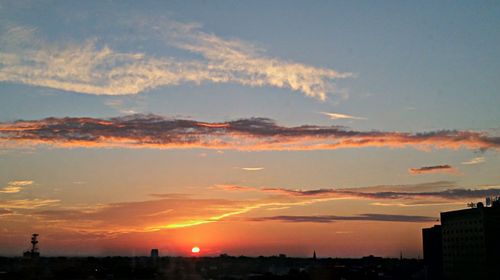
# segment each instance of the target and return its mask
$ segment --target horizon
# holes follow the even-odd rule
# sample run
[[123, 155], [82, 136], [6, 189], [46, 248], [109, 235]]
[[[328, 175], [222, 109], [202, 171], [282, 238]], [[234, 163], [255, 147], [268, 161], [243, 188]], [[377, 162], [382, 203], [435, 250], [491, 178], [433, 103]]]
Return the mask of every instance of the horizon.
[[500, 3], [481, 1], [408, 2], [388, 1], [383, 3], [326, 1], [311, 3], [304, 1], [275, 2], [189, 1], [182, 2], [140, 1], [4, 1], [0, 0], [0, 256], [20, 256], [28, 247], [31, 233], [39, 233], [41, 256], [81, 256], [130, 255], [156, 248], [163, 254], [190, 256], [193, 247], [200, 247], [199, 257], [225, 254], [254, 256], [278, 254], [309, 256], [315, 250], [319, 257], [358, 258], [370, 255], [395, 258], [422, 256], [422, 229], [437, 225], [441, 212], [467, 208], [469, 203], [500, 196], [500, 93], [500, 32]]

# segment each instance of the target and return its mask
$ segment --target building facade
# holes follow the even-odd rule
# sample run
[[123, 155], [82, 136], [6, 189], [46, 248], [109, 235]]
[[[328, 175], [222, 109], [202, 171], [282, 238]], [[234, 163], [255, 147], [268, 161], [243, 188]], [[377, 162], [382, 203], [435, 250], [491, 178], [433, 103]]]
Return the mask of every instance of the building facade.
[[431, 280], [438, 279], [442, 279], [443, 267], [443, 255], [442, 232], [441, 225], [436, 225], [430, 228], [426, 228], [422, 230], [423, 246], [423, 252], [425, 269], [426, 279]]
[[439, 229], [435, 227], [423, 230], [424, 261], [430, 268], [435, 269], [441, 267], [440, 260], [437, 256], [439, 253], [439, 233], [441, 237], [442, 272], [445, 279], [500, 279], [500, 203], [498, 200], [493, 203], [491, 207], [485, 207], [481, 202], [472, 208], [441, 213], [441, 225]]

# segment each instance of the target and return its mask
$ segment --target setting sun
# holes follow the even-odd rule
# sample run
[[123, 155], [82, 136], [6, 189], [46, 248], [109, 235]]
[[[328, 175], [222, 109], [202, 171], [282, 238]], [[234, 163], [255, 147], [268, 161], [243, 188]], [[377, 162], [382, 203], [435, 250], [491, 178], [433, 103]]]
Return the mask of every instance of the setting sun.
[[192, 253], [196, 254], [200, 253], [200, 248], [196, 246], [192, 248], [191, 251]]

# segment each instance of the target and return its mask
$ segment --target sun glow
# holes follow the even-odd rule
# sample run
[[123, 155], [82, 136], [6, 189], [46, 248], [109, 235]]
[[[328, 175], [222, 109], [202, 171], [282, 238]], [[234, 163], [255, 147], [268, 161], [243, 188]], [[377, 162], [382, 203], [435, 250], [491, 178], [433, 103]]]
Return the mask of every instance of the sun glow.
[[196, 246], [192, 248], [191, 251], [193, 254], [197, 254], [200, 253], [200, 248]]

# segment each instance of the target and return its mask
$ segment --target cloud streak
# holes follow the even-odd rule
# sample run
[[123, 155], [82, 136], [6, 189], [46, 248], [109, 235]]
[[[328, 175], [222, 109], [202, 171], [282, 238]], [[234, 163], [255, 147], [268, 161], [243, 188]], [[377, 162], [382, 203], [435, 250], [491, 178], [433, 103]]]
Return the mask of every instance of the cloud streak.
[[336, 198], [305, 198], [297, 199], [293, 198], [281, 199], [249, 200], [243, 201], [219, 199], [204, 199], [172, 196], [168, 194], [163, 198], [153, 200], [107, 204], [94, 207], [62, 208], [56, 209], [35, 211], [30, 214], [39, 218], [52, 227], [73, 231], [99, 232], [111, 235], [134, 232], [151, 232], [166, 229], [175, 229], [195, 226], [222, 221], [234, 216], [241, 215], [257, 209], [273, 209], [277, 207], [286, 207], [307, 205], [321, 201], [329, 201], [336, 200]]
[[332, 120], [346, 119], [355, 120], [366, 120], [366, 118], [362, 117], [358, 117], [350, 115], [345, 114], [335, 113], [322, 112], [320, 113], [327, 116]]
[[325, 100], [328, 94], [335, 92], [334, 79], [340, 79], [352, 77], [353, 73], [342, 73], [328, 68], [320, 68], [270, 57], [265, 55], [262, 50], [249, 43], [239, 40], [227, 40], [214, 35], [200, 31], [197, 25], [182, 24], [171, 22], [167, 29], [166, 37], [173, 38], [173, 45], [177, 47], [203, 56], [211, 64], [211, 70], [227, 72], [225, 78], [229, 81], [251, 86], [263, 86], [267, 85], [282, 88], [287, 88], [304, 93], [307, 96]]
[[60, 200], [54, 199], [41, 199], [35, 198], [37, 199], [28, 199], [6, 200], [0, 200], [0, 208], [15, 209], [33, 209], [42, 207], [55, 205], [60, 202]]
[[450, 188], [442, 190], [431, 191], [426, 188], [427, 184], [423, 184], [424, 190], [419, 191], [411, 186], [405, 192], [404, 187], [398, 186], [383, 186], [360, 188], [343, 188], [335, 189], [331, 188], [325, 189], [297, 190], [282, 188], [260, 188], [247, 186], [227, 185], [219, 185], [218, 189], [229, 191], [252, 191], [288, 197], [328, 198], [351, 199], [389, 200], [403, 200], [415, 204], [433, 204], [438, 201], [443, 202], [483, 198], [489, 196], [493, 197], [500, 196], [500, 188], [495, 187], [468, 189], [462, 188]]
[[453, 167], [449, 165], [437, 165], [433, 166], [427, 166], [416, 168], [409, 168], [408, 172], [413, 175], [427, 174], [436, 173], [457, 173], [457, 170]]
[[371, 221], [394, 222], [432, 222], [438, 220], [433, 217], [424, 216], [404, 215], [376, 214], [362, 214], [355, 216], [345, 216], [325, 215], [303, 216], [288, 216], [284, 215], [280, 216], [260, 217], [248, 219], [251, 221], [278, 221], [282, 222], [305, 223], [330, 223], [340, 221]]
[[34, 182], [29, 180], [25, 180], [23, 181], [10, 181], [7, 185], [7, 186], [1, 189], [0, 188], [0, 193], [9, 193], [7, 194], [13, 193], [17, 193], [21, 191], [23, 187], [28, 186], [33, 184]]
[[[94, 38], [82, 43], [49, 43], [37, 38], [35, 29], [21, 26], [12, 27], [2, 32], [4, 47], [0, 49], [0, 81], [11, 82], [75, 92], [99, 95], [119, 95], [136, 94], [152, 89], [164, 86], [173, 86], [186, 83], [199, 84], [203, 82], [224, 83], [233, 83], [256, 87], [267, 86], [290, 89], [320, 100], [325, 100], [329, 94], [335, 93], [334, 80], [352, 77], [352, 73], [342, 73], [331, 69], [321, 68], [271, 57], [266, 55], [252, 44], [238, 40], [229, 40], [201, 31], [198, 25], [185, 24], [167, 20], [153, 32], [142, 30], [135, 30], [141, 34], [155, 34], [150, 40], [160, 40], [166, 44], [182, 50], [200, 55], [202, 59], [189, 60], [172, 57], [158, 57], [136, 52], [120, 52], [107, 45], [100, 45]], [[159, 33], [162, 38], [155, 38]]]
[[8, 215], [13, 213], [14, 212], [8, 209], [0, 208], [0, 216], [4, 215]]
[[412, 147], [422, 149], [437, 148], [456, 149], [460, 148], [485, 150], [500, 148], [500, 137], [493, 137], [483, 132], [446, 130], [417, 133], [348, 130], [344, 127], [307, 125], [292, 127], [282, 126], [267, 118], [249, 118], [225, 122], [213, 123], [191, 120], [166, 118], [154, 115], [133, 115], [109, 119], [87, 118], [52, 118], [30, 121], [20, 121], [9, 123], [0, 123], [0, 143], [4, 146], [12, 145], [17, 146], [42, 144], [60, 147], [117, 147], [140, 148], [197, 148], [243, 150], [330, 150], [342, 148], [381, 147], [399, 148]]
[[[276, 188], [259, 188], [243, 186], [220, 185], [219, 189], [230, 191], [253, 191], [271, 195], [257, 199], [239, 200], [208, 198], [198, 198], [183, 194], [155, 194], [153, 200], [136, 201], [72, 207], [58, 205], [59, 200], [20, 200], [0, 201], [0, 209], [5, 209], [3, 219], [11, 219], [12, 209], [16, 209], [16, 219], [26, 219], [43, 224], [46, 229], [70, 232], [101, 235], [105, 237], [111, 237], [121, 234], [140, 232], [153, 232], [163, 230], [184, 228], [225, 221], [242, 220], [328, 223], [338, 221], [420, 222], [434, 221], [433, 217], [397, 215], [380, 213], [373, 213], [349, 216], [326, 215], [312, 216], [291, 216], [283, 215], [268, 217], [247, 218], [252, 212], [265, 210], [273, 211], [325, 202], [349, 199], [373, 201], [372, 206], [381, 203], [385, 206], [394, 206], [423, 205], [467, 201], [471, 198], [500, 195], [500, 189], [457, 189], [432, 192], [428, 191], [414, 192], [412, 185], [409, 192], [401, 191], [402, 186], [395, 186], [393, 191], [376, 191], [391, 187], [375, 187], [352, 189], [293, 190]], [[446, 185], [442, 181], [431, 184], [421, 184], [425, 188], [431, 185]]]
[[472, 165], [479, 164], [485, 162], [485, 158], [483, 157], [477, 157], [473, 158], [467, 161], [461, 163], [464, 165]]
[[265, 169], [262, 167], [242, 167], [241, 169], [245, 171], [260, 171]]

